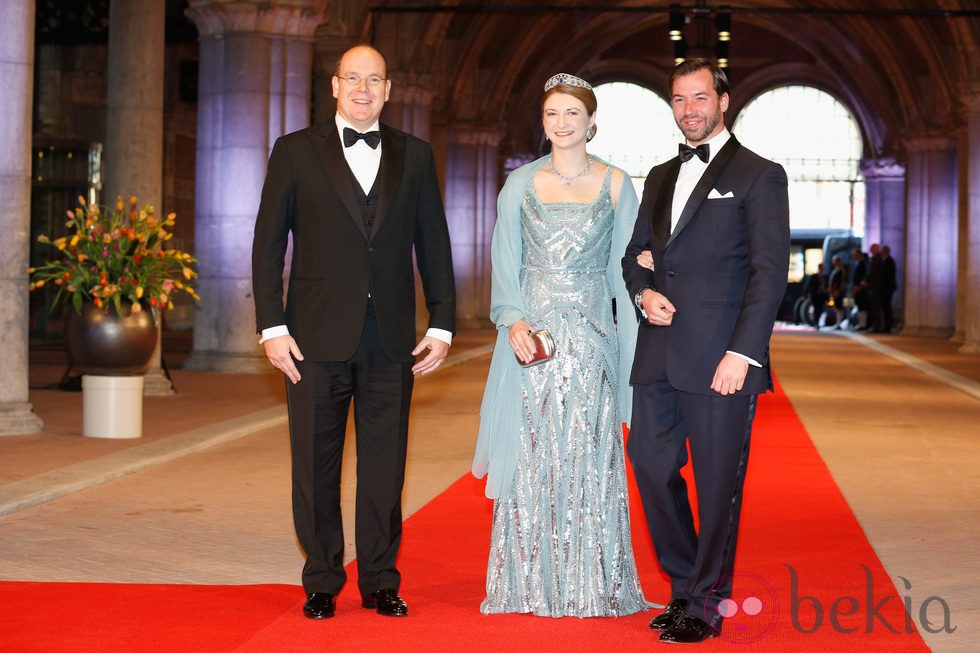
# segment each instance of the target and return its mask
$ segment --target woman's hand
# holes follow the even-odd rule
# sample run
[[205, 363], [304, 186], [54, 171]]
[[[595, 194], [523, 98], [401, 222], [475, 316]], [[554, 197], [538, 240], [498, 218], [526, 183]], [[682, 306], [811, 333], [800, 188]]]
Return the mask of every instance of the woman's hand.
[[519, 360], [524, 363], [530, 362], [533, 358], [535, 351], [535, 347], [530, 335], [535, 331], [525, 320], [520, 320], [509, 327], [509, 337], [508, 342]]
[[654, 271], [655, 268], [652, 256], [652, 252], [649, 250], [645, 250], [636, 256], [637, 264], [652, 271]]

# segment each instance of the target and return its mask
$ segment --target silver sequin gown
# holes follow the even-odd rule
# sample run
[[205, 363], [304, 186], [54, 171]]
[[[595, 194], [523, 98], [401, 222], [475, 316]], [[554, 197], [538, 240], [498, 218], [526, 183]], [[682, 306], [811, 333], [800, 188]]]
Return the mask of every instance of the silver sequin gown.
[[480, 606], [483, 613], [531, 613], [542, 616], [609, 616], [630, 614], [646, 609], [632, 551], [617, 380], [619, 365], [610, 292], [606, 275], [614, 221], [608, 170], [595, 203], [540, 203], [530, 180], [521, 207], [523, 250], [521, 289], [529, 325], [551, 330], [558, 352], [552, 361], [523, 370], [524, 407], [514, 489], [509, 498], [495, 500], [487, 581], [487, 597]]

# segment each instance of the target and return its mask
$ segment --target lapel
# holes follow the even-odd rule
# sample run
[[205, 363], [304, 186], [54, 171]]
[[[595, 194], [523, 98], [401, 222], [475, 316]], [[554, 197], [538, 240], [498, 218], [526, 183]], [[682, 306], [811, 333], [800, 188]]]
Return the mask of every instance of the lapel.
[[349, 166], [345, 158], [335, 122], [331, 120], [313, 128], [312, 143], [319, 162], [329, 182], [346, 208], [350, 218], [366, 239], [367, 235], [351, 183]]
[[[716, 181], [735, 153], [741, 146], [733, 134], [707, 167], [704, 173], [693, 190], [667, 243], [669, 245], [693, 218], [699, 208], [715, 185]], [[670, 205], [668, 205], [668, 226]]]
[[652, 233], [661, 247], [665, 247], [670, 237], [671, 212], [674, 190], [680, 167], [680, 159], [676, 157], [669, 162], [658, 191], [652, 215]]
[[395, 131], [381, 123], [380, 128], [382, 136], [381, 146], [382, 152], [378, 175], [380, 180], [380, 184], [377, 210], [374, 221], [373, 233], [378, 233], [388, 213], [393, 200], [400, 185], [404, 167], [406, 142], [404, 134]]

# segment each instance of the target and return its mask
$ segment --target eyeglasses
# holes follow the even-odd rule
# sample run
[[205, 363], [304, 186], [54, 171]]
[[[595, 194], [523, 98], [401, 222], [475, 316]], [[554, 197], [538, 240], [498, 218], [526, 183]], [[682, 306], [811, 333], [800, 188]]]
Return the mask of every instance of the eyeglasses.
[[360, 85], [361, 81], [365, 81], [368, 86], [373, 87], [377, 86], [382, 82], [387, 80], [376, 75], [372, 75], [365, 77], [363, 77], [355, 73], [351, 73], [346, 75], [337, 75], [338, 78], [342, 79], [352, 86], [356, 87]]

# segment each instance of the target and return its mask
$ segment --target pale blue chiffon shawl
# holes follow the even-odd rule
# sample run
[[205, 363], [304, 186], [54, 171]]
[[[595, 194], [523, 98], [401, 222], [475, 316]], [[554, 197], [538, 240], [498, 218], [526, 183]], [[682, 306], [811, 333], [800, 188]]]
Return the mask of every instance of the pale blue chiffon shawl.
[[[497, 325], [498, 332], [481, 407], [478, 437], [471, 471], [478, 479], [487, 474], [486, 497], [501, 498], [508, 496], [512, 490], [523, 402], [521, 376], [525, 371], [517, 362], [508, 341], [510, 325], [526, 317], [520, 287], [520, 274], [522, 263], [521, 208], [526, 187], [534, 173], [549, 160], [546, 156], [512, 171], [498, 197], [497, 218], [491, 244], [492, 282], [490, 319]], [[632, 398], [629, 377], [634, 355], [637, 331], [636, 314], [623, 279], [621, 261], [632, 233], [638, 210], [638, 198], [629, 177], [625, 174], [615, 211], [614, 229], [607, 268], [607, 280], [616, 300], [619, 359], [619, 392], [621, 421], [630, 422]]]

